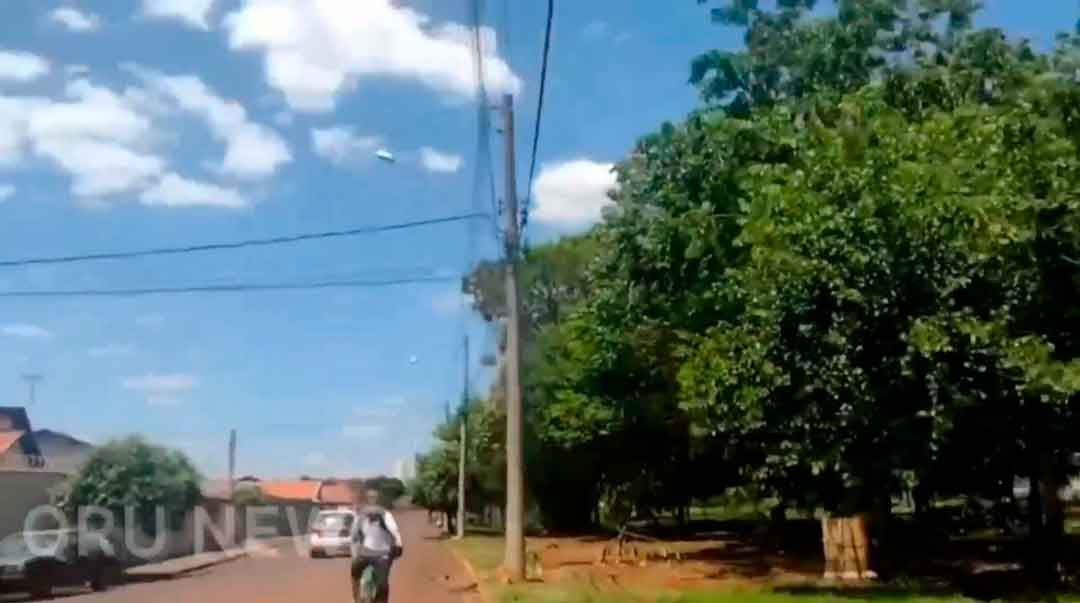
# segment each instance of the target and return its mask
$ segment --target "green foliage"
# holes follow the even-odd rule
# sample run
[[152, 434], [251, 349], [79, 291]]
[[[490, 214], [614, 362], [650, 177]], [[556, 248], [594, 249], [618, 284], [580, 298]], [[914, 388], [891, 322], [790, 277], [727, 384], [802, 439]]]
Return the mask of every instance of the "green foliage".
[[164, 509], [169, 528], [175, 529], [181, 524], [184, 514], [199, 502], [201, 477], [191, 462], [183, 453], [150, 444], [141, 438], [135, 436], [112, 441], [95, 450], [77, 475], [70, 480], [54, 502], [73, 517], [77, 515], [79, 508], [93, 506], [110, 510], [118, 522], [124, 522], [126, 509], [131, 509], [139, 526], [151, 535], [155, 533], [155, 509]]
[[363, 485], [365, 490], [375, 490], [378, 492], [379, 504], [384, 507], [389, 508], [393, 506], [395, 502], [407, 493], [407, 487], [400, 479], [392, 477], [382, 476], [378, 476], [370, 479], [365, 480]]

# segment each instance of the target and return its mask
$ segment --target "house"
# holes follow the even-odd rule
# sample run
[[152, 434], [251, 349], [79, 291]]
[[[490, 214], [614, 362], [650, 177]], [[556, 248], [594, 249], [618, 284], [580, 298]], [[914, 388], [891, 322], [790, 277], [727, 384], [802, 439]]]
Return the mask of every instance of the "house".
[[28, 463], [30, 459], [40, 459], [42, 454], [34, 435], [28, 416], [24, 408], [20, 407], [0, 407], [0, 465], [23, 465]]
[[67, 434], [47, 429], [31, 431], [41, 454], [49, 462], [63, 462], [67, 464], [82, 466], [96, 448], [92, 445]]
[[321, 508], [334, 508], [355, 505], [357, 501], [353, 490], [345, 483], [334, 480], [265, 480], [258, 482], [259, 489], [268, 501], [311, 503]]

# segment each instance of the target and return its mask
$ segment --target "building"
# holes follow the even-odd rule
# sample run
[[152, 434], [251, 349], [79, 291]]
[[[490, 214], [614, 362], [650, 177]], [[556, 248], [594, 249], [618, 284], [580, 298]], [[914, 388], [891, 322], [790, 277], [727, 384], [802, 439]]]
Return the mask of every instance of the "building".
[[27, 466], [32, 466], [43, 463], [42, 454], [34, 435], [29, 418], [24, 408], [20, 407], [0, 407], [0, 466], [18, 467]]
[[416, 475], [415, 459], [411, 457], [407, 457], [396, 461], [394, 468], [394, 476], [403, 482], [407, 483], [415, 479]]

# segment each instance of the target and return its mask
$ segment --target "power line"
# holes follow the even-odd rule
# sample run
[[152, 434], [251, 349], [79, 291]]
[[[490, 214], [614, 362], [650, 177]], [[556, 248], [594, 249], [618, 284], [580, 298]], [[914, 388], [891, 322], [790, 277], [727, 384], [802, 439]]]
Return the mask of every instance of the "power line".
[[171, 294], [256, 292], [329, 289], [336, 288], [359, 288], [382, 287], [412, 284], [441, 283], [460, 280], [460, 275], [448, 276], [417, 277], [377, 280], [332, 280], [305, 282], [211, 284], [176, 287], [157, 287], [118, 289], [29, 290], [0, 291], [0, 298], [51, 298], [74, 297], [134, 297]]
[[484, 9], [483, 0], [471, 0], [470, 5], [471, 10], [470, 19], [473, 30], [473, 55], [476, 83], [477, 121], [477, 136], [476, 159], [473, 188], [474, 204], [482, 194], [483, 180], [487, 178], [489, 200], [493, 217], [492, 233], [497, 246], [500, 242], [501, 234], [497, 222], [503, 211], [496, 198], [494, 170], [490, 147], [491, 120], [488, 93], [486, 87], [486, 73], [484, 65], [484, 53], [481, 32]]
[[292, 235], [197, 245], [155, 248], [139, 250], [95, 253], [77, 255], [0, 260], [0, 267], [13, 267], [33, 265], [70, 263], [90, 261], [127, 259], [151, 256], [184, 254], [198, 252], [228, 250], [251, 247], [279, 245], [306, 241], [346, 237], [420, 227], [490, 217], [484, 213], [470, 213], [459, 215], [378, 226], [370, 226], [341, 230], [305, 233]]
[[528, 188], [525, 195], [526, 201], [522, 206], [521, 229], [523, 235], [528, 223], [528, 215], [536, 166], [539, 137], [540, 135], [549, 60], [554, 11], [554, 0], [548, 0], [548, 8], [545, 31], [545, 35], [540, 76], [540, 83], [536, 115], [534, 126], [528, 182]]

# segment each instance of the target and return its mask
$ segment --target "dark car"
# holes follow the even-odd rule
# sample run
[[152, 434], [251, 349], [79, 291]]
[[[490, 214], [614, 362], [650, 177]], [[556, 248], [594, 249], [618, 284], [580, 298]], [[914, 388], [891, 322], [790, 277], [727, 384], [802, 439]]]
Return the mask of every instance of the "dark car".
[[12, 534], [0, 541], [0, 592], [27, 592], [36, 597], [48, 597], [54, 587], [87, 586], [96, 591], [104, 590], [111, 576], [119, 568], [109, 543], [99, 534], [72, 530], [49, 530]]

